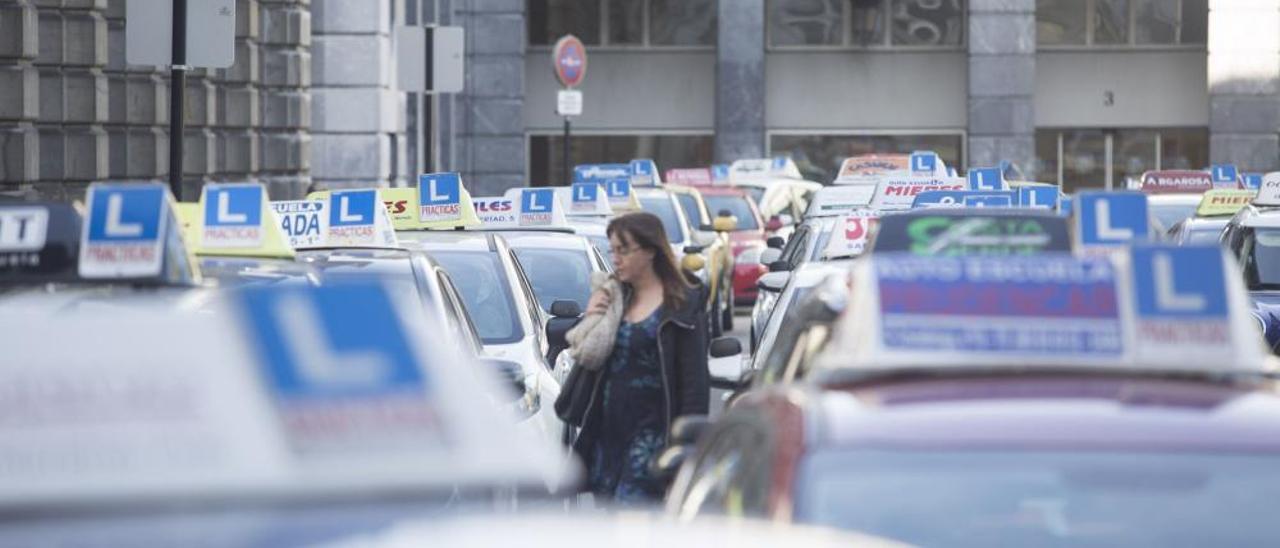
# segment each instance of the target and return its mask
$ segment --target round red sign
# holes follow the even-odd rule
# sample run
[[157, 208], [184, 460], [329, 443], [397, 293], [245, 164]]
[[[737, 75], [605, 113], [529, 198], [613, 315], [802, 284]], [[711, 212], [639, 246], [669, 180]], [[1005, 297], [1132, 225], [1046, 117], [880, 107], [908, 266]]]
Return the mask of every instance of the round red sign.
[[584, 78], [587, 67], [587, 55], [585, 47], [581, 40], [572, 35], [566, 35], [558, 40], [552, 52], [553, 62], [553, 68], [557, 78], [563, 86], [570, 88], [580, 85]]

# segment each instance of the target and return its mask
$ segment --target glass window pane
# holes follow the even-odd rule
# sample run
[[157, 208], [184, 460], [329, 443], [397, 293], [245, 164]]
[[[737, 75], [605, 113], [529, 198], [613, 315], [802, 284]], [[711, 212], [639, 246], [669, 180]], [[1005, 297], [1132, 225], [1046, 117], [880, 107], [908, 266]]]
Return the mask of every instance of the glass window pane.
[[[653, 158], [661, 169], [707, 166], [712, 164], [713, 137], [709, 135], [576, 135], [571, 138], [571, 163], [575, 165], [591, 163], [625, 163], [635, 158]], [[563, 185], [562, 156], [563, 138], [559, 135], [536, 135], [530, 137], [530, 183], [535, 186]]]
[[1068, 193], [1087, 188], [1106, 188], [1106, 136], [1101, 130], [1075, 130], [1063, 132], [1063, 179], [1062, 183], [1063, 191]]
[[1114, 133], [1113, 142], [1113, 178], [1116, 188], [1123, 188], [1127, 179], [1139, 180], [1143, 172], [1156, 169], [1156, 162], [1157, 130], [1119, 130]]
[[1032, 171], [1033, 180], [1039, 182], [1058, 183], [1058, 130], [1037, 130], [1035, 135], [1036, 159]]
[[616, 45], [643, 45], [643, 30], [644, 0], [608, 0], [608, 43]]
[[930, 46], [959, 46], [962, 41], [964, 21], [964, 7], [960, 0], [892, 0], [893, 45]]
[[1166, 129], [1160, 130], [1161, 138], [1161, 169], [1205, 169], [1208, 165], [1208, 132], [1206, 128], [1188, 128], [1186, 129]]
[[1128, 26], [1129, 22], [1128, 9], [1128, 0], [1094, 0], [1095, 4], [1094, 23], [1094, 43], [1107, 45], [1128, 43]]
[[655, 45], [689, 46], [697, 45], [710, 46], [716, 43], [716, 0], [650, 0], [650, 44]]
[[853, 156], [875, 153], [899, 153], [906, 154], [918, 150], [934, 150], [948, 165], [960, 168], [962, 137], [957, 135], [775, 135], [770, 138], [770, 152], [775, 155], [790, 155], [796, 163], [807, 180], [825, 183], [833, 181], [844, 159]]
[[562, 35], [573, 34], [587, 44], [599, 44], [601, 39], [599, 30], [601, 25], [600, 5], [599, 1], [563, 0], [526, 0], [526, 7], [529, 43], [533, 45], [553, 45]]
[[851, 36], [852, 44], [858, 46], [881, 46], [886, 44], [886, 20], [884, 8], [886, 0], [850, 0], [851, 8]]
[[1207, 43], [1208, 0], [1182, 0], [1181, 28], [1180, 44], [1203, 44]]
[[799, 45], [842, 45], [844, 33], [843, 12], [844, 1], [840, 0], [772, 0], [769, 4], [768, 20], [771, 45], [776, 46]]
[[1139, 44], [1178, 44], [1177, 30], [1181, 22], [1181, 15], [1179, 11], [1180, 0], [1135, 0], [1135, 42]]
[[1043, 45], [1082, 45], [1086, 43], [1086, 3], [1082, 0], [1036, 0], [1037, 43]]

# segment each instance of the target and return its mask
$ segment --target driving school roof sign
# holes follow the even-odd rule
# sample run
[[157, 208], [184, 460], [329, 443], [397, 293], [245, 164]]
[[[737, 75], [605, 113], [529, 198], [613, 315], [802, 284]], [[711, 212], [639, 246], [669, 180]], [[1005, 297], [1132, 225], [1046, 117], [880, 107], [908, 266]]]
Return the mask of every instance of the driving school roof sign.
[[900, 176], [884, 178], [878, 186], [871, 203], [872, 209], [887, 210], [909, 209], [918, 194], [926, 191], [941, 190], [967, 190], [966, 180], [959, 178], [951, 178]]
[[1280, 172], [1271, 172], [1264, 175], [1261, 185], [1252, 203], [1259, 206], [1280, 206]]
[[565, 35], [557, 41], [552, 52], [553, 70], [557, 78], [564, 87], [571, 88], [579, 86], [584, 79], [587, 68], [587, 54], [585, 46], [581, 40], [572, 35]]
[[155, 276], [160, 274], [164, 259], [164, 245], [167, 231], [177, 229], [170, 225], [171, 217], [167, 207], [169, 198], [167, 187], [152, 183], [129, 184], [92, 184], [87, 193], [87, 216], [84, 226], [79, 262], [79, 274], [86, 278], [126, 278]]
[[1185, 170], [1164, 170], [1162, 171], [1149, 171], [1144, 173], [1141, 178], [1141, 191], [1148, 194], [1175, 193], [1201, 193], [1214, 188], [1214, 183], [1209, 173], [1201, 171]]

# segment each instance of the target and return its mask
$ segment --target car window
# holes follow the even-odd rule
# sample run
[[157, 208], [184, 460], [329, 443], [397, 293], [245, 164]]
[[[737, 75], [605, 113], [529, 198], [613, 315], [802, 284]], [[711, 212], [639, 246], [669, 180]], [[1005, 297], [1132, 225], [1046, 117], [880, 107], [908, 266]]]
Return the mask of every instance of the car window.
[[1280, 289], [1280, 229], [1274, 228], [1254, 228], [1246, 231], [1241, 254], [1246, 282], [1250, 290], [1269, 289]]
[[518, 259], [509, 249], [508, 256], [516, 272], [517, 281], [524, 298], [522, 300], [526, 306], [526, 312], [531, 322], [533, 322], [534, 335], [541, 340], [543, 333], [541, 327], [545, 325], [546, 319], [541, 309], [538, 305], [536, 294], [529, 282], [529, 276]]
[[727, 211], [737, 218], [736, 230], [755, 230], [760, 228], [755, 213], [751, 208], [745, 196], [713, 196], [704, 197], [709, 209], [718, 215], [722, 211]]
[[798, 469], [794, 515], [799, 522], [846, 529], [920, 546], [1166, 546], [1191, 545], [1242, 546], [1275, 544], [1275, 532], [1270, 520], [1273, 495], [1280, 490], [1280, 477], [1274, 473], [1280, 457], [1269, 453], [1222, 454], [1178, 452], [1040, 451], [884, 450], [840, 448], [819, 451], [805, 456]]
[[675, 195], [686, 217], [693, 223], [699, 226], [707, 225], [711, 223], [709, 212], [705, 211], [695, 195], [686, 193], [676, 193]]
[[669, 196], [663, 194], [640, 198], [641, 205], [644, 210], [655, 215], [661, 220], [669, 242], [684, 242], [685, 238], [683, 223], [674, 203]]
[[463, 342], [472, 343], [464, 345], [470, 350], [478, 354], [483, 351], [479, 336], [471, 319], [467, 313], [461, 298], [446, 272], [441, 271], [438, 276], [438, 281], [444, 301], [445, 312], [450, 325], [457, 329], [457, 334]]
[[793, 267], [800, 263], [799, 259], [803, 254], [807, 244], [807, 240], [812, 236], [812, 228], [808, 225], [803, 225], [795, 231], [788, 240], [781, 251], [779, 260], [785, 262]]
[[588, 236], [587, 238], [603, 258], [607, 264], [612, 264], [612, 257], [608, 238], [604, 236]]
[[511, 284], [506, 275], [498, 254], [486, 251], [437, 251], [430, 254], [450, 275], [463, 299], [482, 341], [486, 344], [509, 344], [521, 340], [524, 336], [511, 290]]
[[1219, 238], [1221, 235], [1221, 229], [1216, 227], [1194, 227], [1186, 231], [1184, 239], [1187, 245], [1216, 245], [1220, 243]]
[[515, 253], [532, 286], [533, 291], [540, 307], [549, 314], [553, 303], [558, 300], [570, 300], [578, 303], [582, 310], [586, 310], [590, 291], [590, 276], [593, 270], [586, 250], [559, 249], [515, 248]]
[[[765, 187], [746, 186], [744, 187], [737, 187], [741, 190], [744, 191], [751, 200], [758, 206], [760, 205], [765, 193]], [[709, 207], [714, 213], [715, 209]]]

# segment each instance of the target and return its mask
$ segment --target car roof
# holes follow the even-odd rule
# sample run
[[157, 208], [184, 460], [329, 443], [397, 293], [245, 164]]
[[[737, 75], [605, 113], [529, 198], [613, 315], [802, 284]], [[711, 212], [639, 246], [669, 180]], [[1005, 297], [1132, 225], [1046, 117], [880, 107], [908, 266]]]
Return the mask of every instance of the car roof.
[[712, 187], [703, 187], [702, 192], [704, 197], [711, 196], [734, 196], [747, 197], [748, 195], [745, 189], [739, 188], [735, 186], [714, 186]]
[[1249, 205], [1239, 211], [1229, 222], [1229, 224], [1241, 226], [1258, 227], [1280, 227], [1280, 208], [1276, 207], [1262, 207]]
[[398, 232], [397, 236], [403, 246], [414, 249], [419, 249], [427, 251], [453, 250], [466, 251], [490, 251], [500, 238], [491, 232], [479, 231], [456, 231], [420, 231]]
[[1147, 197], [1150, 204], [1157, 205], [1167, 204], [1174, 205], [1197, 205], [1201, 202], [1203, 194], [1197, 193], [1170, 193], [1168, 194], [1149, 194]]
[[826, 388], [810, 409], [820, 416], [806, 433], [814, 444], [827, 447], [890, 446], [919, 448], [978, 449], [989, 448], [1206, 451], [1215, 452], [1252, 451], [1280, 452], [1280, 397], [1270, 384], [1214, 382], [1184, 378], [1113, 374], [1023, 373], [1019, 374], [934, 377], [886, 378], [882, 381], [868, 380]]
[[503, 236], [512, 248], [534, 248], [584, 251], [589, 244], [583, 236], [576, 234], [549, 232], [525, 231], [504, 231]]
[[665, 196], [671, 196], [671, 194], [666, 188], [652, 187], [633, 187], [634, 192], [638, 198], [649, 198]]

